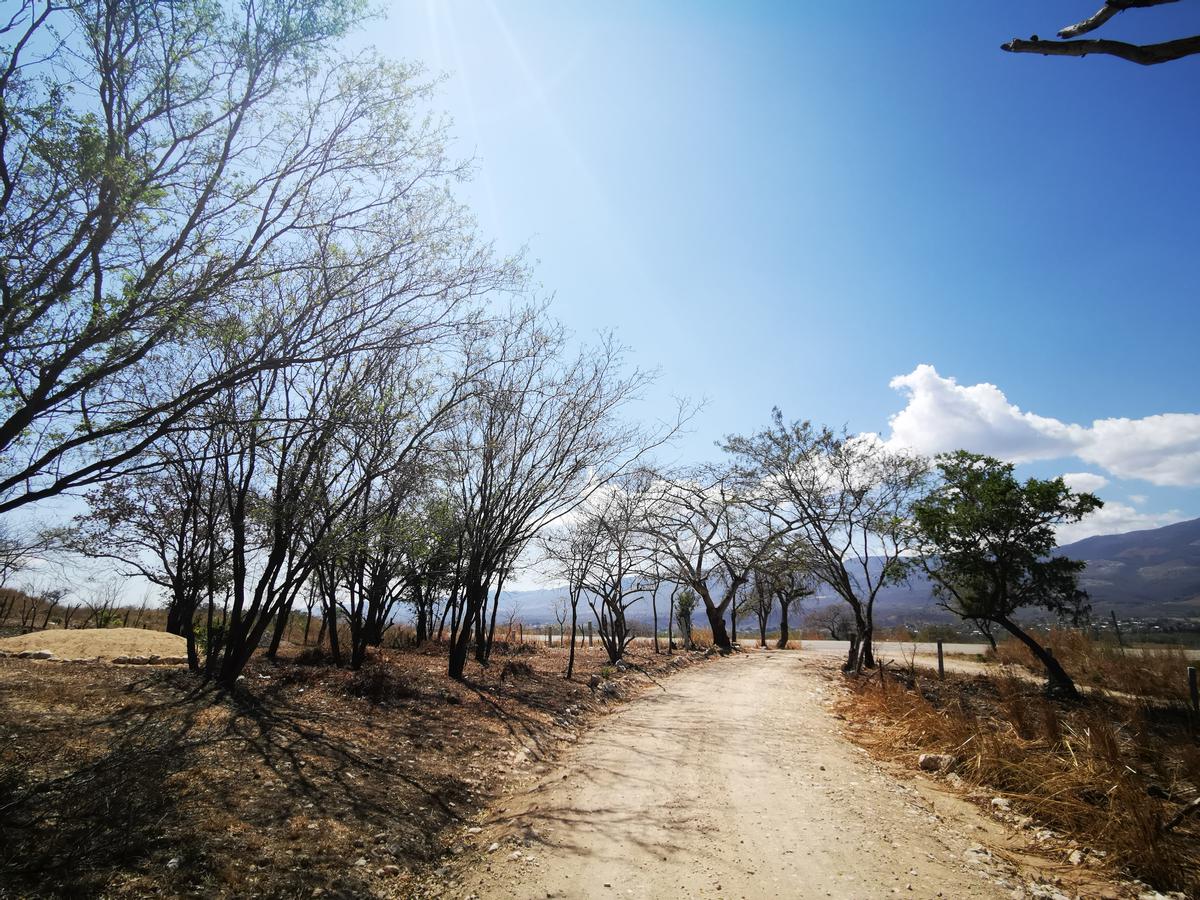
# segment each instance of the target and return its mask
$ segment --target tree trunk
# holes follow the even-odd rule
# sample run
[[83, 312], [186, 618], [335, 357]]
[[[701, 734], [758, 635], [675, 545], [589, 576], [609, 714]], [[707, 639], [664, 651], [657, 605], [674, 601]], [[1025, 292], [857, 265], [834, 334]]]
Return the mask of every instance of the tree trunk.
[[339, 641], [336, 608], [336, 601], [330, 603], [330, 605], [327, 611], [328, 631], [331, 655], [335, 665], [342, 666], [342, 660]]
[[759, 620], [760, 640], [761, 646], [766, 649], [767, 646], [767, 625], [765, 617]]
[[671, 656], [673, 649], [673, 623], [675, 612], [674, 606], [675, 595], [673, 590], [669, 600], [668, 629], [668, 641], [667, 654]]
[[575, 649], [577, 629], [577, 609], [578, 597], [575, 597], [571, 604], [571, 640], [568, 658], [568, 664], [565, 677], [569, 680], [572, 678], [575, 659]]
[[728, 639], [731, 644], [737, 642], [737, 620], [736, 597], [730, 608], [730, 624], [731, 626]]
[[732, 644], [728, 633], [726, 629], [723, 614], [719, 608], [706, 605], [705, 609], [713, 635], [714, 646], [724, 653], [732, 652]]
[[189, 670], [197, 674], [200, 670], [200, 664], [195, 635], [194, 618], [184, 622], [184, 633], [186, 645], [186, 653], [188, 660]]
[[490, 662], [490, 656], [493, 645], [498, 606], [503, 584], [506, 576], [502, 570], [498, 575], [496, 588], [493, 601], [490, 619], [490, 623], [486, 637], [486, 648], [481, 662], [486, 663]]
[[653, 626], [653, 638], [654, 654], [660, 653], [658, 633], [657, 598], [657, 584], [651, 595], [652, 604]]
[[789, 603], [781, 601], [780, 606], [781, 610], [780, 631], [780, 635], [776, 645], [778, 649], [786, 649], [789, 638], [789, 630], [788, 613]]
[[415, 642], [418, 647], [429, 637], [430, 624], [427, 622], [428, 616], [420, 584], [418, 581], [413, 586], [414, 597], [417, 614], [415, 632]]
[[868, 623], [860, 637], [859, 645], [860, 649], [859, 661], [860, 665], [859, 668], [874, 668], [876, 664], [873, 652], [873, 625]]
[[290, 616], [292, 605], [289, 601], [278, 613], [271, 641], [266, 655], [268, 659], [275, 660], [283, 636], [290, 622]]
[[448, 675], [455, 680], [463, 680], [467, 658], [473, 631], [479, 628], [486, 608], [487, 594], [487, 586], [470, 582], [462, 597], [461, 619], [457, 631], [451, 626], [451, 645], [448, 666]]
[[175, 635], [183, 635], [182, 625], [183, 613], [182, 604], [177, 596], [170, 601], [167, 609], [166, 632]]
[[1046, 690], [1048, 695], [1062, 699], [1079, 699], [1079, 693], [1072, 679], [1065, 671], [1055, 657], [1015, 623], [1006, 617], [999, 617], [995, 621], [1025, 645], [1045, 667], [1048, 680]]

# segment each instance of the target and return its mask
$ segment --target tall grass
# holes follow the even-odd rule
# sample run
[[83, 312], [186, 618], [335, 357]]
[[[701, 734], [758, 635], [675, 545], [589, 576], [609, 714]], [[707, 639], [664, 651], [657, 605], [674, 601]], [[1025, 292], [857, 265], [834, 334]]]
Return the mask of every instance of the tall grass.
[[[1078, 683], [1131, 696], [1186, 703], [1188, 698], [1186, 668], [1197, 663], [1189, 660], [1183, 648], [1177, 645], [1159, 649], [1123, 649], [1117, 645], [1097, 640], [1085, 631], [1063, 628], [1052, 628], [1048, 634], [1037, 636], [1054, 654], [1066, 670]], [[994, 656], [999, 662], [1023, 666], [1039, 674], [1045, 670], [1023, 644], [1015, 640], [999, 642]]]
[[994, 679], [954, 677], [908, 689], [893, 679], [882, 689], [877, 678], [856, 683], [846, 707], [850, 718], [870, 724], [856, 730], [856, 739], [882, 755], [906, 758], [914, 765], [920, 752], [950, 753], [957, 759], [953, 770], [965, 780], [1008, 798], [1015, 810], [1093, 849], [1105, 851], [1109, 862], [1161, 889], [1182, 890], [1195, 897], [1200, 890], [1200, 824], [1194, 816], [1169, 832], [1164, 825], [1181, 804], [1200, 794], [1200, 746], [1196, 725], [1182, 706], [1149, 706], [1126, 700], [1094, 699], [1086, 704], [1062, 705], [1049, 700], [1025, 680], [1002, 676]]

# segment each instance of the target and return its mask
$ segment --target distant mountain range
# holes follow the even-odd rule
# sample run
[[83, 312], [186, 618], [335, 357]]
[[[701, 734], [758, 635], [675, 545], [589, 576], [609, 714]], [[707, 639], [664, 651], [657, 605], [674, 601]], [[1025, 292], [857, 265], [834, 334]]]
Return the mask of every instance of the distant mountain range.
[[[1080, 584], [1090, 595], [1095, 617], [1105, 617], [1114, 610], [1120, 618], [1150, 618], [1200, 619], [1200, 518], [1154, 529], [1091, 537], [1059, 548], [1058, 553], [1088, 563]], [[908, 584], [884, 588], [876, 602], [877, 623], [884, 626], [909, 622], [952, 621], [954, 617], [936, 605], [929, 584], [923, 577], [914, 576]], [[515, 607], [519, 619], [529, 624], [554, 623], [554, 602], [566, 594], [565, 588], [502, 592], [501, 609], [507, 612]], [[649, 598], [637, 601], [629, 612], [631, 620], [647, 624], [652, 618]], [[805, 604], [806, 611], [836, 600], [835, 596], [826, 587]], [[660, 624], [665, 626], [668, 587], [660, 590], [659, 610]], [[585, 601], [581, 601], [580, 618], [591, 618]], [[695, 621], [704, 622], [703, 609], [696, 609]]]

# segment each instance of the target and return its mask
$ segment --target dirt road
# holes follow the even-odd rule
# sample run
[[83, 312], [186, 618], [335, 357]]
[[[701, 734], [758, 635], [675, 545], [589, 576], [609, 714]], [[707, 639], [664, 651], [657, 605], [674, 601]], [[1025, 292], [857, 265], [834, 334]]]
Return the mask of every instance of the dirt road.
[[486, 898], [905, 897], [983, 898], [1028, 896], [1024, 882], [981, 846], [981, 836], [992, 824], [964, 801], [927, 791], [923, 794], [886, 773], [838, 733], [838, 721], [824, 704], [833, 687], [816, 664], [787, 651], [748, 653], [681, 672], [586, 733], [530, 790], [508, 799], [504, 810], [480, 836], [500, 845], [462, 868], [455, 895]]

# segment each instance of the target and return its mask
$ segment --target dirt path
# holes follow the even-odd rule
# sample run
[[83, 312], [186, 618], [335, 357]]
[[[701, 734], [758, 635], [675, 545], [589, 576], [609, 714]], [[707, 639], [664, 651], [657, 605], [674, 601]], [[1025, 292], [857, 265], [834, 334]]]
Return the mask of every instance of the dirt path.
[[585, 734], [530, 791], [512, 797], [479, 837], [500, 846], [455, 868], [453, 895], [484, 898], [889, 897], [1003, 898], [1030, 896], [1022, 879], [979, 844], [984, 831], [997, 827], [964, 801], [931, 792], [920, 792], [890, 776], [838, 733], [837, 721], [824, 704], [833, 688], [816, 664], [790, 652], [756, 652], [681, 672]]

